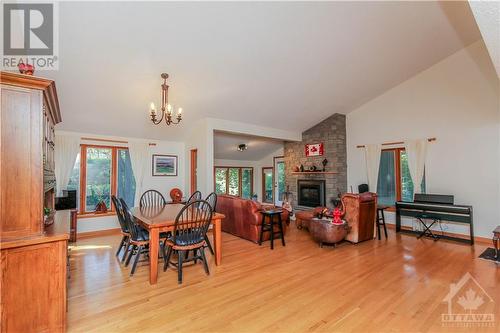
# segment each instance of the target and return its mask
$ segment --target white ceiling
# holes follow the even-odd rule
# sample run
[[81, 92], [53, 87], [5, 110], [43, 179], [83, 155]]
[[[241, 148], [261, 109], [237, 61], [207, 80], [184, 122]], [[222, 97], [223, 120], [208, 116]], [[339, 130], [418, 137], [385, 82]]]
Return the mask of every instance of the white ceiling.
[[[240, 160], [251, 161], [258, 161], [276, 151], [284, 146], [283, 141], [254, 136], [221, 132], [215, 132], [214, 137], [214, 158], [217, 159]], [[236, 149], [239, 144], [247, 144], [248, 148], [247, 150], [241, 152]]]
[[500, 79], [500, 1], [485, 1], [469, 0], [469, 3], [476, 21], [478, 25], [487, 48], [497, 73], [497, 75]]
[[[253, 3], [245, 2], [60, 2], [60, 20], [60, 70], [40, 74], [56, 79], [64, 122], [58, 127], [65, 130], [120, 136], [175, 140], [183, 138], [189, 126], [201, 117], [214, 117], [293, 131], [303, 131], [335, 112], [346, 113], [384, 92], [480, 38], [479, 32], [466, 2], [268, 2]], [[160, 96], [160, 72], [170, 73], [170, 102], [184, 107], [185, 117], [181, 126], [153, 126], [148, 119], [148, 107], [151, 101], [158, 103]]]

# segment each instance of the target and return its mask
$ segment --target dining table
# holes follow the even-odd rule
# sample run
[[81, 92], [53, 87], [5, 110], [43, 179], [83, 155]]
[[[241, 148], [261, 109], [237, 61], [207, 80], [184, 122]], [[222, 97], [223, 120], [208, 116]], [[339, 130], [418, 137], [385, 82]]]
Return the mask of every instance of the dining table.
[[[158, 277], [158, 258], [160, 241], [159, 237], [161, 232], [173, 231], [176, 218], [181, 210], [186, 205], [180, 204], [167, 204], [160, 206], [134, 207], [130, 210], [139, 225], [140, 225], [149, 232], [149, 255], [150, 265], [149, 280], [150, 284], [156, 284]], [[222, 214], [214, 212], [212, 215], [211, 221], [213, 236], [213, 243], [215, 262], [217, 266], [221, 264], [222, 255], [221, 248], [221, 226], [222, 220], [225, 216]]]

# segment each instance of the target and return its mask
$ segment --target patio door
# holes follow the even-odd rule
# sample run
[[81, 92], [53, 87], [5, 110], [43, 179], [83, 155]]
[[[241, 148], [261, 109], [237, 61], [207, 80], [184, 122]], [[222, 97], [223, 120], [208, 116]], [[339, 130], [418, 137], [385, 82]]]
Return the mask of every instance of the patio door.
[[274, 202], [276, 206], [282, 206], [283, 194], [285, 191], [285, 165], [283, 155], [278, 157], [274, 157]]

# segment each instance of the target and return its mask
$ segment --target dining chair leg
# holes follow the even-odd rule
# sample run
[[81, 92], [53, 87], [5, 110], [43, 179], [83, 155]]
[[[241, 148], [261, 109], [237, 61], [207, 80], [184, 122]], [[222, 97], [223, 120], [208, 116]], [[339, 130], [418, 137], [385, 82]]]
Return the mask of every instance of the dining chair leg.
[[210, 274], [207, 261], [205, 254], [204, 248], [203, 247], [198, 250], [200, 250], [202, 259], [204, 266], [205, 271], [208, 276]]
[[116, 256], [118, 256], [121, 251], [122, 247], [123, 247], [126, 240], [126, 236], [124, 235], [123, 235], [117, 251], [115, 255]]
[[130, 237], [127, 236], [127, 238], [124, 251], [121, 261], [122, 263], [125, 262], [127, 255], [130, 249]]
[[385, 237], [387, 240], [387, 230], [385, 220], [385, 214], [383, 210], [382, 213], [382, 220], [384, 231]]
[[198, 256], [198, 249], [193, 249], [193, 254], [194, 264], [197, 264]]
[[178, 253], [178, 284], [182, 284], [182, 272], [183, 258], [185, 251], [183, 251], [179, 250]]
[[136, 267], [142, 252], [142, 246], [139, 246], [138, 248], [136, 257], [135, 257], [133, 265], [131, 271], [130, 276], [131, 276], [135, 273]]
[[208, 237], [209, 236], [205, 234], [204, 238], [207, 246], [211, 254], [214, 255], [214, 251], [212, 246]]
[[172, 253], [173, 252], [172, 247], [168, 246], [167, 252], [165, 256], [164, 254], [164, 271], [166, 271], [168, 267], [170, 262], [170, 258]]
[[134, 245], [131, 246], [133, 247], [129, 250], [129, 254], [127, 259], [125, 263], [125, 267], [128, 267], [129, 264], [133, 255], [135, 250], [136, 250], [136, 246]]

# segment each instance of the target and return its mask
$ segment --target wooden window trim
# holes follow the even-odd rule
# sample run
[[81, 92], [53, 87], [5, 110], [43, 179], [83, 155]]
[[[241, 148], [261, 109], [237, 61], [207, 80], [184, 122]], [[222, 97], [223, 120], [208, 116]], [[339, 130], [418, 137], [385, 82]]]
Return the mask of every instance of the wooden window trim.
[[254, 188], [253, 184], [254, 176], [254, 168], [252, 167], [245, 167], [225, 166], [214, 166], [213, 173], [213, 179], [214, 183], [213, 184], [213, 189], [215, 193], [216, 185], [216, 170], [219, 169], [226, 169], [226, 188], [225, 195], [229, 195], [229, 169], [239, 169], [238, 172], [238, 195], [235, 197], [240, 197], [241, 199], [242, 191], [242, 173], [243, 169], [250, 169], [251, 174], [251, 178], [250, 187], [251, 197], [254, 193]]
[[103, 145], [87, 144], [80, 144], [80, 199], [79, 197], [80, 204], [78, 213], [78, 217], [85, 218], [116, 215], [116, 212], [114, 206], [111, 202], [107, 213], [98, 213], [85, 211], [86, 186], [87, 164], [87, 149], [92, 148], [111, 149], [111, 195], [117, 196], [118, 159], [118, 150], [128, 150], [128, 147]]
[[[396, 197], [396, 201], [400, 201], [402, 200], [402, 196], [401, 167], [401, 152], [405, 152], [405, 148], [401, 147], [397, 147], [399, 148], [393, 148], [383, 149], [382, 151], [388, 152], [392, 152], [394, 155], [394, 164], [395, 175]], [[388, 211], [395, 211], [395, 206], [390, 206], [390, 210], [389, 208]]]

